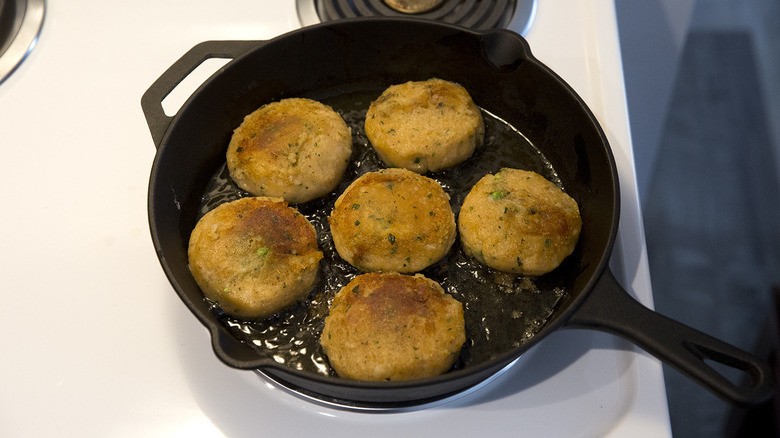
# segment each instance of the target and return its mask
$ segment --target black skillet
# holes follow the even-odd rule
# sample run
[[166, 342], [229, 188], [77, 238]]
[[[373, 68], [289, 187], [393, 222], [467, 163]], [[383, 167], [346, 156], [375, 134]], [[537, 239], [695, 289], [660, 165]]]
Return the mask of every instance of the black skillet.
[[[632, 298], [618, 283], [607, 266], [618, 229], [619, 193], [617, 172], [608, 142], [593, 114], [565, 82], [532, 56], [526, 40], [507, 30], [477, 32], [445, 24], [413, 19], [370, 18], [332, 22], [300, 29], [267, 41], [215, 41], [198, 44], [172, 65], [145, 93], [141, 102], [157, 151], [150, 177], [148, 209], [152, 239], [164, 271], [181, 299], [209, 330], [216, 355], [230, 367], [259, 370], [271, 378], [323, 399], [349, 402], [355, 406], [386, 408], [418, 405], [459, 393], [493, 376], [550, 333], [561, 328], [591, 328], [616, 334], [643, 348], [718, 395], [740, 406], [764, 402], [773, 394], [768, 365], [746, 352], [653, 312]], [[466, 258], [456, 244], [447, 259], [425, 271], [465, 304], [469, 340], [455, 369], [438, 377], [404, 382], [359, 382], [339, 378], [331, 372], [315, 341], [328, 301], [340, 284], [357, 274], [334, 255], [323, 218], [330, 212], [333, 198], [356, 175], [381, 166], [361, 133], [360, 113], [387, 85], [437, 77], [463, 84], [490, 121], [488, 146], [459, 167], [432, 176], [450, 192], [456, 214], [465, 191], [480, 176], [506, 165], [540, 171], [561, 185], [580, 205], [584, 225], [576, 250], [556, 271], [533, 280], [498, 275]], [[215, 204], [242, 195], [224, 174], [225, 150], [231, 134], [245, 116], [260, 105], [287, 97], [308, 97], [324, 101], [343, 113], [352, 124], [356, 150], [343, 184], [327, 197], [297, 207], [316, 223], [326, 257], [317, 288], [303, 304], [266, 321], [245, 322], [232, 320], [203, 298], [188, 269], [186, 249], [190, 233], [200, 215]], [[232, 59], [191, 96], [175, 116], [166, 116], [160, 104], [170, 91], [203, 61], [210, 58]], [[748, 385], [734, 384], [705, 361], [718, 362], [750, 376]], [[536, 312], [536, 318], [521, 317]]]

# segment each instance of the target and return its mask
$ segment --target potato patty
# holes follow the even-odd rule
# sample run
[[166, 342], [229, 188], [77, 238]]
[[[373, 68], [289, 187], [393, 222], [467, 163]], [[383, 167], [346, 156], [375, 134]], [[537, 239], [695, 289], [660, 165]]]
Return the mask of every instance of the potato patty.
[[191, 234], [188, 250], [189, 263], [192, 274], [206, 297], [218, 303], [225, 312], [241, 318], [256, 318], [268, 316], [285, 308], [304, 296], [311, 290], [316, 280], [319, 262], [323, 255], [318, 249], [314, 228], [306, 218], [280, 198], [248, 197], [220, 205], [205, 215], [199, 220]]
[[377, 153], [387, 166], [405, 168], [418, 173], [441, 170], [459, 164], [471, 156], [476, 148], [483, 144], [485, 128], [481, 112], [463, 86], [436, 78], [418, 82], [413, 81], [388, 87], [370, 106], [366, 116], [365, 127], [367, 136]]
[[555, 269], [574, 249], [579, 237], [582, 223], [577, 202], [556, 186], [537, 173], [522, 170], [505, 168], [494, 175], [487, 175], [479, 180], [466, 197], [459, 213], [459, 229], [461, 242], [465, 252], [488, 266], [506, 272], [534, 276], [542, 275]]
[[340, 290], [335, 296], [321, 336], [321, 344], [333, 368], [339, 376], [351, 379], [376, 381], [416, 379], [438, 375], [450, 369], [456, 360], [465, 340], [465, 325], [462, 304], [446, 293], [438, 283], [419, 274], [411, 276], [394, 273], [370, 273], [358, 276]]
[[245, 117], [241, 125], [235, 129], [227, 150], [227, 164], [231, 176], [238, 186], [254, 195], [280, 197], [291, 203], [305, 202], [328, 193], [338, 184], [348, 164], [352, 150], [351, 130], [340, 115], [328, 106], [310, 99], [290, 98], [265, 105]]
[[336, 250], [343, 259], [357, 268], [367, 272], [376, 271], [410, 273], [419, 271], [443, 258], [454, 242], [456, 234], [455, 218], [449, 202], [449, 197], [437, 181], [404, 169], [384, 169], [379, 171], [367, 173], [355, 180], [337, 199], [329, 221]]

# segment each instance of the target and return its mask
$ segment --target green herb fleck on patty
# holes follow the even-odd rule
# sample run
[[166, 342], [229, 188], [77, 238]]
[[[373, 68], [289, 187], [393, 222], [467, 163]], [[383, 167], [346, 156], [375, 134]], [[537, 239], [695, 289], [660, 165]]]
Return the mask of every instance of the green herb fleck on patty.
[[501, 191], [495, 191], [490, 193], [490, 198], [494, 200], [497, 200], [505, 198], [507, 194], [507, 192]]

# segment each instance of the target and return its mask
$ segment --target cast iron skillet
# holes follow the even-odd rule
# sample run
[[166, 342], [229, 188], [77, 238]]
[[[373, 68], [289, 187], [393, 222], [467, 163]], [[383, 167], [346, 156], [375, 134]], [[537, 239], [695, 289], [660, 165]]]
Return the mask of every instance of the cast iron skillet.
[[[371, 18], [332, 22], [301, 29], [267, 41], [220, 41], [199, 43], [176, 62], [144, 93], [142, 104], [157, 150], [151, 173], [148, 202], [149, 221], [153, 242], [165, 273], [182, 300], [211, 333], [215, 353], [226, 365], [243, 369], [259, 369], [268, 376], [323, 396], [367, 406], [414, 405], [458, 393], [491, 377], [553, 331], [568, 327], [592, 328], [625, 337], [720, 396], [740, 406], [765, 402], [772, 394], [769, 366], [752, 355], [658, 314], [638, 303], [620, 286], [607, 266], [618, 229], [619, 193], [617, 173], [607, 139], [587, 106], [563, 80], [533, 57], [525, 39], [508, 30], [477, 32], [450, 25], [414, 19]], [[566, 191], [579, 203], [583, 220], [582, 236], [574, 253], [557, 270], [538, 279], [541, 289], [565, 290], [546, 323], [531, 338], [522, 340], [512, 329], [503, 330], [511, 342], [487, 343], [491, 354], [466, 358], [454, 370], [437, 377], [405, 382], [358, 382], [279, 364], [272, 355], [228, 330], [224, 318], [202, 296], [189, 271], [186, 251], [189, 235], [199, 216], [205, 188], [224, 164], [227, 142], [244, 116], [263, 104], [287, 97], [308, 97], [324, 99], [365, 90], [381, 90], [392, 84], [438, 77], [457, 82], [469, 90], [477, 104], [515, 128], [548, 159]], [[233, 59], [191, 96], [174, 117], [166, 116], [160, 104], [167, 94], [201, 62], [210, 58]], [[717, 362], [744, 372], [752, 381], [746, 385], [734, 384], [704, 361]], [[327, 207], [316, 203], [314, 209]]]

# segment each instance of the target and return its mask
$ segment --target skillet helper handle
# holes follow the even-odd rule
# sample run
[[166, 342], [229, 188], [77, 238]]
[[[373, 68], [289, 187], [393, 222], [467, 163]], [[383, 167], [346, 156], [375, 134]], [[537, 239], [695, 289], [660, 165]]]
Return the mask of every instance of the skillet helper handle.
[[[607, 269], [582, 305], [568, 321], [568, 325], [601, 330], [627, 339], [724, 399], [742, 407], [753, 406], [766, 402], [774, 395], [773, 373], [768, 364], [755, 356], [731, 345], [657, 313], [644, 306], [629, 295], [617, 281], [612, 273]], [[735, 384], [704, 361], [710, 360], [747, 373], [753, 380], [747, 387]]]
[[175, 87], [179, 84], [203, 62], [212, 58], [235, 59], [253, 49], [263, 45], [266, 41], [206, 41], [194, 46], [165, 71], [149, 88], [142, 97], [141, 103], [155, 146], [159, 148], [165, 134], [173, 120], [175, 116], [167, 116], [161, 103]]

